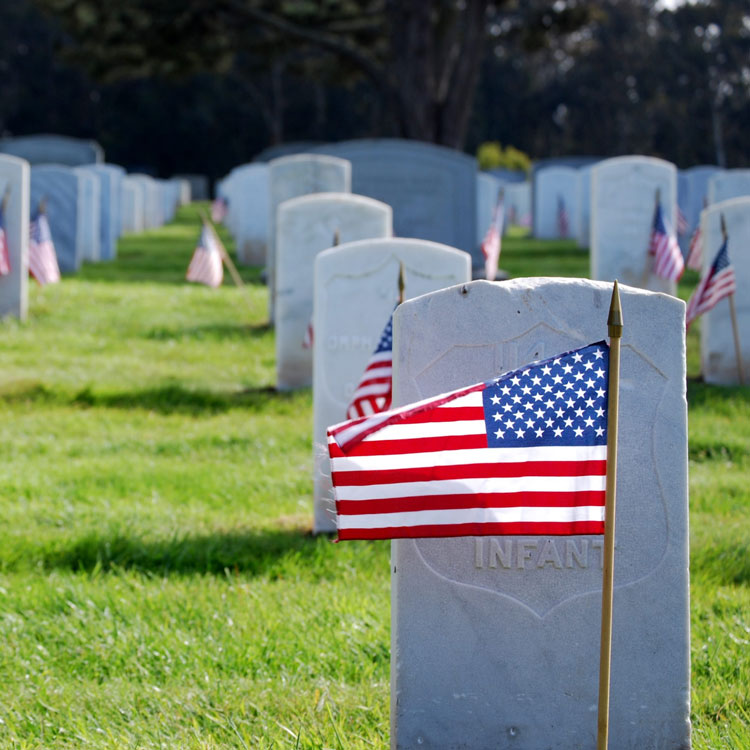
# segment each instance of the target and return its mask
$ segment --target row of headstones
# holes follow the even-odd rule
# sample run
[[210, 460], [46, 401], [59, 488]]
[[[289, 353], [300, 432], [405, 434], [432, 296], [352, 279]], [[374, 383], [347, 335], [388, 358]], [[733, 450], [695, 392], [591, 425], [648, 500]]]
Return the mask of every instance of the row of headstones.
[[[560, 238], [559, 212], [561, 201], [568, 215], [568, 236], [576, 240], [581, 248], [589, 247], [592, 241], [591, 232], [595, 208], [602, 206], [602, 197], [595, 195], [595, 173], [615, 171], [626, 181], [630, 172], [638, 172], [640, 164], [651, 164], [655, 160], [642, 156], [629, 156], [597, 161], [578, 167], [554, 165], [535, 169], [533, 176], [533, 232], [538, 239]], [[679, 236], [683, 252], [687, 249], [691, 233], [699, 224], [701, 212], [706, 205], [750, 194], [750, 169], [723, 170], [714, 166], [699, 166], [679, 171], [671, 164], [676, 176], [676, 184], [669, 196], [662, 196], [663, 204], [673, 227], [677, 228], [677, 218], [674, 214], [677, 205], [686, 222], [686, 231]], [[653, 196], [651, 196], [651, 207], [644, 215], [648, 225], [653, 213]], [[611, 192], [606, 199], [617, 201], [617, 196]], [[656, 160], [665, 165], [670, 163]]]
[[[101, 163], [77, 167], [44, 164], [31, 166], [22, 158], [0, 153], [0, 196], [9, 196], [3, 217], [11, 262], [11, 274], [0, 278], [0, 315], [10, 314], [22, 319], [26, 317], [29, 222], [40, 205], [44, 204], [61, 272], [76, 272], [84, 261], [103, 261], [113, 259], [116, 254], [117, 240], [124, 232], [159, 226], [172, 218], [178, 206], [190, 200], [189, 184], [183, 179], [158, 180], [146, 175], [127, 175], [122, 167]], [[132, 222], [132, 216], [145, 217]]]
[[[350, 166], [348, 180], [323, 189], [341, 192], [351, 192], [383, 202], [393, 207], [394, 232], [397, 236], [424, 239], [449, 245], [471, 253], [474, 268], [484, 268], [479, 246], [490, 223], [500, 187], [506, 185], [506, 200], [517, 207], [512, 213], [520, 218], [530, 216], [530, 188], [528, 183], [512, 184], [501, 177], [478, 172], [475, 158], [447, 148], [421, 142], [392, 139], [350, 141], [313, 147], [309, 153], [300, 153], [236, 167], [217, 185], [217, 195], [226, 198], [228, 203], [227, 225], [235, 239], [240, 262], [257, 265], [266, 264], [272, 274], [277, 207], [285, 199], [320, 188], [303, 188], [304, 180], [320, 182], [329, 165], [347, 162]], [[286, 188], [292, 179], [297, 181], [299, 188]]]

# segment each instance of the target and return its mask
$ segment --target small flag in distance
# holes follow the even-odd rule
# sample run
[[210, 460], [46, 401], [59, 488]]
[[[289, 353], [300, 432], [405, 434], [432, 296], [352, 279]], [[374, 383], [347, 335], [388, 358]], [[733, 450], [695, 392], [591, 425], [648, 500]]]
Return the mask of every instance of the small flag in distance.
[[221, 285], [223, 278], [223, 265], [221, 253], [215, 235], [209, 226], [204, 223], [197, 245], [187, 270], [186, 279], [192, 282], [201, 283], [215, 288]]
[[60, 273], [51, 232], [47, 218], [44, 212], [39, 212], [30, 224], [29, 247], [29, 273], [42, 286], [49, 283], [56, 283], [60, 281]]
[[0, 210], [0, 276], [9, 275], [11, 268], [9, 250], [7, 242], [7, 236], [5, 231], [4, 216], [1, 207]]
[[347, 418], [352, 419], [381, 412], [390, 408], [392, 395], [392, 314], [391, 314], [377, 345], [353, 394], [352, 399], [347, 409]]
[[698, 317], [715, 307], [718, 302], [736, 291], [736, 277], [728, 255], [728, 240], [725, 239], [713, 262], [691, 296], [686, 308], [686, 329]]
[[681, 277], [684, 269], [684, 260], [676, 237], [667, 219], [663, 213], [661, 203], [658, 203], [655, 210], [648, 252], [654, 256], [654, 273], [658, 276], [667, 280], [676, 281]]

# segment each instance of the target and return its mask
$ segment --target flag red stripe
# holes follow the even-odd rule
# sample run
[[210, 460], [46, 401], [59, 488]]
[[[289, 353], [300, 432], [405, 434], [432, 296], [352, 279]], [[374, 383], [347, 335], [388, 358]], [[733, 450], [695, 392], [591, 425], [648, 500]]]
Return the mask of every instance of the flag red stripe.
[[335, 502], [338, 515], [356, 516], [360, 515], [476, 508], [555, 507], [600, 506], [605, 505], [605, 491], [581, 491], [566, 493], [532, 492], [458, 494], [374, 499], [370, 500], [342, 500]]
[[581, 461], [542, 461], [504, 462], [434, 466], [408, 469], [337, 471], [332, 474], [333, 482], [336, 487], [379, 485], [398, 483], [417, 482], [473, 478], [546, 476], [575, 476], [606, 475], [606, 460], [601, 460]]
[[477, 434], [474, 435], [426, 437], [393, 441], [363, 441], [345, 453], [334, 440], [329, 443], [330, 458], [402, 454], [425, 453], [466, 449], [487, 448], [488, 444], [486, 434]]
[[427, 525], [404, 527], [390, 527], [371, 529], [355, 529], [339, 530], [338, 540], [407, 538], [481, 536], [517, 535], [521, 536], [536, 535], [542, 536], [551, 535], [600, 535], [604, 533], [604, 523], [597, 521], [578, 521], [567, 523], [477, 523], [446, 525]]

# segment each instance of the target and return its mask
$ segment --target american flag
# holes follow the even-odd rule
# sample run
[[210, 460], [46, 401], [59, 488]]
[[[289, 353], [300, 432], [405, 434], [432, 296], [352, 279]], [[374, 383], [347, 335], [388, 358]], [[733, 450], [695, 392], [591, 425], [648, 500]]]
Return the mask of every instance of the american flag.
[[204, 223], [198, 243], [187, 270], [186, 279], [193, 282], [202, 283], [215, 288], [221, 285], [223, 278], [223, 266], [221, 253], [214, 235], [210, 228]]
[[4, 226], [4, 218], [2, 208], [0, 208], [0, 276], [8, 275], [11, 270], [9, 251], [7, 243], [7, 238]]
[[347, 408], [347, 419], [353, 419], [382, 412], [390, 408], [392, 397], [392, 314], [391, 314], [378, 343], [356, 388], [351, 402]]
[[727, 240], [725, 239], [706, 275], [701, 279], [687, 304], [686, 315], [686, 327], [689, 327], [694, 319], [713, 308], [718, 302], [736, 291], [736, 281], [735, 274], [728, 255]]
[[504, 202], [502, 198], [499, 198], [493, 212], [492, 220], [482, 243], [481, 249], [485, 259], [485, 265], [486, 279], [491, 281], [495, 279], [499, 260], [504, 221]]
[[691, 239], [688, 252], [688, 256], [686, 264], [688, 268], [695, 270], [701, 270], [702, 266], [702, 232], [700, 223], [696, 228]]
[[49, 224], [45, 214], [41, 212], [30, 222], [29, 251], [29, 272], [41, 286], [50, 283], [56, 283], [60, 281], [60, 273]]
[[569, 218], [566, 206], [562, 196], [558, 196], [557, 205], [557, 220], [558, 236], [565, 238], [569, 235]]
[[312, 349], [314, 344], [314, 331], [313, 320], [312, 317], [308, 323], [303, 339], [302, 346], [305, 349]]
[[656, 207], [648, 252], [655, 256], [654, 272], [662, 278], [676, 282], [682, 275], [684, 268], [684, 260], [674, 232], [663, 214], [660, 202]]
[[492, 380], [362, 419], [352, 420], [328, 428], [328, 442], [340, 539], [408, 538], [516, 534], [524, 535], [603, 534], [607, 452], [607, 395], [609, 351], [606, 342], [600, 342], [535, 363]]
[[228, 201], [224, 196], [219, 196], [212, 202], [211, 209], [211, 220], [215, 223], [222, 223], [226, 217], [228, 209]]
[[677, 229], [678, 235], [682, 236], [686, 234], [689, 228], [688, 222], [686, 217], [683, 212], [679, 206], [677, 206]]

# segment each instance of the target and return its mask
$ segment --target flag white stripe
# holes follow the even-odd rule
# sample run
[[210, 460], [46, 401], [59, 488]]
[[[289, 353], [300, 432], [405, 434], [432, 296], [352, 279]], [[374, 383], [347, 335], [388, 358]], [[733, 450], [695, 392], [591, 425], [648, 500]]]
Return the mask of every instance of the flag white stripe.
[[435, 451], [416, 453], [345, 457], [335, 457], [330, 460], [333, 472], [364, 470], [370, 471], [421, 468], [435, 466], [453, 466], [475, 464], [502, 463], [591, 461], [607, 460], [607, 448], [605, 444], [595, 446], [552, 446], [505, 448], [460, 449], [449, 451]]
[[456, 495], [533, 492], [573, 493], [591, 491], [604, 491], [606, 477], [602, 475], [584, 476], [540, 476], [469, 478], [450, 480], [445, 479], [421, 482], [412, 482], [359, 486], [336, 485], [335, 493], [337, 501], [381, 500], [389, 498]]
[[600, 522], [604, 520], [604, 506], [575, 506], [573, 507], [523, 507], [501, 508], [481, 508], [414, 511], [376, 514], [338, 515], [338, 526], [340, 530], [387, 528], [391, 527], [405, 527], [425, 525], [448, 525], [472, 523], [486, 524], [495, 523], [543, 523]]
[[390, 424], [364, 438], [363, 442], [368, 441], [377, 442], [381, 441], [450, 436], [486, 434], [484, 420], [460, 420], [458, 421], [422, 423]]
[[361, 388], [356, 391], [355, 396], [358, 399], [387, 394], [391, 389], [391, 384], [387, 382], [385, 383], [373, 383], [367, 386]]

